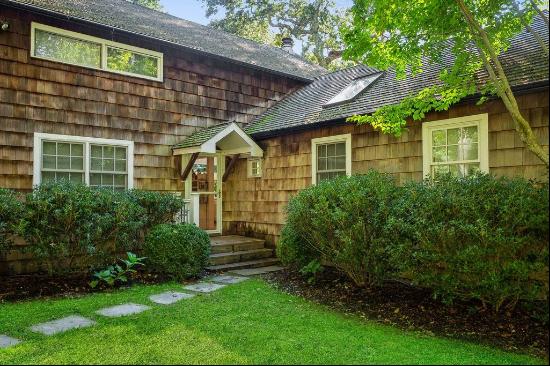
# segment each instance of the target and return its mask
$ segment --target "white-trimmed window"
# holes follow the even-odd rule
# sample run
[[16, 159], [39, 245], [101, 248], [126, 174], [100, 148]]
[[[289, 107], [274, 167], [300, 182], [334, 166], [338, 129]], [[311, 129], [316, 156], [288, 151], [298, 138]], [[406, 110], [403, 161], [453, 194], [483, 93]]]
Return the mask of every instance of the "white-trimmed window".
[[346, 134], [320, 138], [312, 139], [312, 183], [314, 184], [340, 176], [351, 176], [351, 134]]
[[90, 68], [159, 81], [163, 81], [163, 54], [153, 51], [119, 43], [33, 22], [31, 26], [31, 56], [37, 58]]
[[437, 177], [438, 175], [450, 173], [460, 176], [467, 176], [477, 171], [488, 172], [488, 114], [470, 116], [423, 123], [422, 127], [423, 135], [423, 171], [425, 176]]
[[35, 133], [34, 138], [34, 171], [33, 184], [37, 185], [47, 181], [64, 179], [97, 187], [111, 188], [115, 190], [133, 189], [133, 151], [134, 145], [132, 141], [104, 139], [96, 138]]
[[260, 158], [249, 158], [247, 161], [248, 178], [257, 178], [262, 177], [262, 159]]

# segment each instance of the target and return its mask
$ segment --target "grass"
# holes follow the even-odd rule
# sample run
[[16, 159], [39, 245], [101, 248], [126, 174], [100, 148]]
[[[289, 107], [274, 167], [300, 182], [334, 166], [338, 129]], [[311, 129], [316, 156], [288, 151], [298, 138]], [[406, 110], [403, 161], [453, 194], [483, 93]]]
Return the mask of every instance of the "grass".
[[[149, 295], [164, 291], [181, 289], [181, 285], [175, 283], [155, 286], [142, 286], [112, 293], [97, 294], [78, 298], [33, 301], [0, 305], [0, 334], [6, 334], [26, 340], [22, 344], [0, 351], [0, 364], [211, 364], [441, 364], [536, 364], [545, 362], [528, 356], [508, 353], [492, 348], [464, 342], [413, 333], [343, 315], [296, 297], [282, 293], [259, 280], [250, 280], [220, 290], [210, 295], [198, 296], [171, 306], [152, 305], [148, 300]], [[28, 327], [39, 322], [47, 321], [74, 314], [78, 314], [92, 318], [98, 322], [96, 326], [47, 337], [28, 331]], [[98, 316], [93, 312], [100, 308], [130, 301], [154, 306], [152, 310], [129, 317], [113, 319]]]

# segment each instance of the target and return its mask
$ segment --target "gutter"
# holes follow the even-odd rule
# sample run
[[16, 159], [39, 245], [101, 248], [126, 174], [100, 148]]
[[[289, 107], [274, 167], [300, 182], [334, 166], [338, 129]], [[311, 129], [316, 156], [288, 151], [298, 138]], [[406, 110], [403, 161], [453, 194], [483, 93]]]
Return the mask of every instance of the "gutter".
[[82, 18], [63, 14], [29, 4], [16, 3], [9, 1], [0, 0], [0, 4], [19, 10], [26, 10], [37, 14], [44, 15], [61, 20], [86, 23], [98, 27], [111, 30], [112, 34], [117, 31], [123, 34], [132, 35], [163, 43], [176, 48], [182, 48], [202, 56], [206, 55], [223, 61], [243, 66], [256, 70], [267, 72], [275, 75], [282, 76], [295, 80], [309, 83], [313, 82], [316, 77], [307, 78], [278, 71], [222, 56], [197, 49], [192, 47], [186, 46], [170, 41], [157, 38], [143, 34], [122, 29], [110, 26]]
[[[308, 124], [304, 124], [268, 131], [249, 134], [255, 139], [260, 140], [277, 137], [290, 134], [309, 131], [325, 127], [336, 127], [345, 125], [349, 123], [345, 120], [350, 116], [330, 120], [322, 121]], [[549, 80], [545, 80], [515, 87], [511, 87], [516, 96], [539, 92], [548, 90], [550, 86]], [[482, 96], [479, 93], [466, 98], [450, 107], [459, 106], [476, 101]], [[499, 99], [498, 95], [489, 98], [489, 100]]]

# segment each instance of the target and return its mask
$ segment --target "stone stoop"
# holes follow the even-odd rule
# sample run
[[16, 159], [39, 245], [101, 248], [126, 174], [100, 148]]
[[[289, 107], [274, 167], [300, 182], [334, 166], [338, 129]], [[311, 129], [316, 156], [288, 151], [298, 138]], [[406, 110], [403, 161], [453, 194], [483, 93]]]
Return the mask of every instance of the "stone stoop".
[[240, 236], [232, 235], [230, 236], [221, 236], [211, 237], [211, 251], [209, 267], [206, 268], [211, 271], [225, 271], [273, 266], [280, 262], [275, 256], [274, 249], [266, 248], [264, 240]]

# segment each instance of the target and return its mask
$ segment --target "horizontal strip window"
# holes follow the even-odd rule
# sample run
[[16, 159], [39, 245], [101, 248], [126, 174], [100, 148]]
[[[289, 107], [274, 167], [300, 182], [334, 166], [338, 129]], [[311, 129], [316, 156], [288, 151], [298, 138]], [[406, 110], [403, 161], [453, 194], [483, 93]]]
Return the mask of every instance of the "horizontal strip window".
[[34, 173], [33, 184], [38, 185], [44, 182], [55, 180], [67, 180], [77, 183], [83, 183], [90, 186], [108, 188], [118, 190], [133, 189], [133, 141], [115, 140], [73, 136], [35, 133], [34, 140]]
[[115, 42], [33, 22], [31, 26], [31, 56], [37, 58], [106, 71], [136, 77], [159, 81], [163, 81], [163, 54], [157, 52]]

